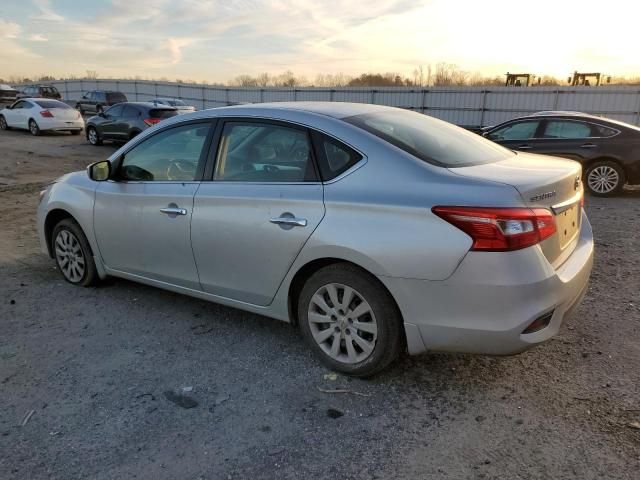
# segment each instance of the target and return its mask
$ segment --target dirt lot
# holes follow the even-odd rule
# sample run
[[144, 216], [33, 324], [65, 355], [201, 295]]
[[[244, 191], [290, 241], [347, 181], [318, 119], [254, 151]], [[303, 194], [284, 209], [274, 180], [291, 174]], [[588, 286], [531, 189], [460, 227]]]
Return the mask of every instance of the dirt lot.
[[[410, 478], [487, 479], [640, 478], [640, 190], [629, 190], [614, 199], [587, 199], [587, 207], [597, 238], [597, 257], [590, 290], [578, 312], [552, 341], [516, 357], [498, 358], [458, 355], [429, 355], [403, 359], [387, 372], [371, 380], [355, 380], [326, 371], [311, 355], [292, 326], [243, 312], [121, 280], [112, 280], [97, 288], [81, 289], [63, 282], [52, 261], [39, 253], [35, 228], [37, 194], [43, 184], [68, 171], [84, 168], [88, 163], [108, 156], [114, 149], [90, 147], [81, 136], [52, 135], [36, 138], [21, 132], [0, 132], [0, 379], [0, 479], [76, 479], [171, 478], [175, 479], [264, 478]], [[188, 387], [197, 406], [186, 409], [168, 400], [164, 393]], [[324, 393], [317, 389], [345, 389], [359, 394]]]

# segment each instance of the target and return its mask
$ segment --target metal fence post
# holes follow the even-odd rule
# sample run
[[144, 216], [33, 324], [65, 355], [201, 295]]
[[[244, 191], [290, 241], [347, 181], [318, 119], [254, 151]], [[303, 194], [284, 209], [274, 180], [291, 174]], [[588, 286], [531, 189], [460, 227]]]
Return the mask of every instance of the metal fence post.
[[335, 91], [336, 90], [332, 89], [331, 88], [330, 93], [329, 101], [333, 102], [334, 101], [334, 97]]
[[204, 109], [206, 108], [205, 99], [206, 98], [205, 93], [206, 88], [203, 84], [202, 89], [202, 109]]
[[229, 104], [229, 89], [227, 88], [225, 88], [225, 101], [228, 106]]
[[157, 98], [158, 94], [158, 88], [157, 90], [158, 85], [156, 81], [154, 84], [154, 97]]
[[375, 96], [376, 90], [372, 89], [371, 90], [371, 95], [370, 102], [371, 104], [375, 104]]
[[554, 101], [554, 110], [557, 110], [559, 101], [559, 97], [560, 91], [559, 89], [556, 89]]
[[293, 98], [294, 102], [297, 101], [297, 90], [294, 86], [293, 93]]
[[480, 120], [480, 126], [484, 128], [484, 123], [486, 107], [486, 99], [488, 91], [483, 89], [482, 94], [483, 94], [482, 99], [481, 115]]
[[264, 103], [264, 90], [262, 87], [260, 90], [260, 103]]
[[138, 101], [138, 95], [137, 80], [134, 80], [134, 93], [136, 101]]
[[426, 108], [426, 100], [428, 91], [427, 89], [423, 89], [422, 91], [421, 108], [423, 114], [425, 114]]

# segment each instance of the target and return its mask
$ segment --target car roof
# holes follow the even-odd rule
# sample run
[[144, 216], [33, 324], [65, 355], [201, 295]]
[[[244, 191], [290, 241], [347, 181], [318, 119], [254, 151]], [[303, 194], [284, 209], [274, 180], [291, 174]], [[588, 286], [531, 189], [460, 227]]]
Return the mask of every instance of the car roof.
[[397, 107], [390, 107], [386, 106], [361, 103], [337, 102], [283, 102], [261, 103], [237, 105], [212, 109], [202, 111], [205, 112], [210, 111], [217, 116], [218, 112], [236, 112], [241, 113], [246, 111], [254, 112], [262, 110], [289, 110], [305, 112], [328, 116], [340, 119], [352, 116], [383, 111], [397, 111]]
[[492, 130], [513, 121], [533, 119], [546, 119], [583, 120], [588, 120], [596, 123], [624, 128], [636, 131], [640, 131], [640, 127], [627, 123], [613, 119], [580, 112], [571, 112], [552, 111], [548, 112], [539, 112], [530, 115], [514, 118], [489, 128]]

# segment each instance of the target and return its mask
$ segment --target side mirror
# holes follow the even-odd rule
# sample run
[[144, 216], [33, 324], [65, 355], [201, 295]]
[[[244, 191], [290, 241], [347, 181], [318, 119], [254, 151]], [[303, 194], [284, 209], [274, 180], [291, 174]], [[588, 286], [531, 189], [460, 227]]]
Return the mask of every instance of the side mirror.
[[106, 181], [110, 178], [111, 174], [111, 164], [108, 160], [104, 160], [90, 164], [87, 168], [87, 174], [91, 180], [101, 182]]

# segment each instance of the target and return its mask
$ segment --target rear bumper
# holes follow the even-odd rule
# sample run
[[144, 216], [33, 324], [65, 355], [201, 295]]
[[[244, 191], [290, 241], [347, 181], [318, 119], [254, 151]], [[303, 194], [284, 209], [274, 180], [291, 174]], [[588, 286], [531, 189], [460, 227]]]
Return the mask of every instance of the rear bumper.
[[45, 121], [39, 120], [38, 123], [40, 130], [53, 131], [81, 131], [84, 127], [84, 121], [80, 119], [81, 120], [59, 121], [60, 120], [52, 121]]
[[[518, 353], [547, 340], [557, 333], [562, 323], [580, 302], [586, 291], [593, 262], [594, 243], [591, 226], [583, 210], [580, 237], [573, 253], [559, 268], [553, 269], [538, 246], [512, 252], [469, 252], [451, 277], [443, 281], [429, 281], [384, 277], [378, 277], [387, 287], [396, 300], [403, 315], [409, 353], [416, 354], [427, 350], [505, 355]], [[522, 333], [535, 319], [551, 312], [552, 316], [547, 326], [533, 333]]]

